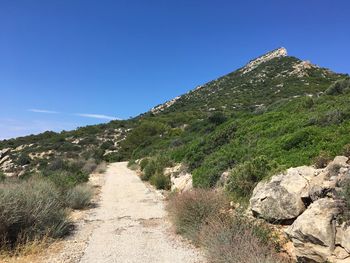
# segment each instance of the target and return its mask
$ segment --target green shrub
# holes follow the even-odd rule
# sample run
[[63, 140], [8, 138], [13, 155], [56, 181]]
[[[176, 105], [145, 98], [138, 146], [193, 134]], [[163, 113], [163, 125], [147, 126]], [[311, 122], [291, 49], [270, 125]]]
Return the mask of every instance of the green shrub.
[[143, 171], [147, 165], [149, 161], [149, 158], [143, 158], [140, 163], [140, 167], [141, 171]]
[[199, 234], [203, 225], [210, 216], [217, 215], [223, 210], [228, 207], [228, 201], [224, 195], [220, 192], [216, 192], [212, 190], [196, 189], [180, 194], [176, 194], [171, 197], [168, 203], [167, 208], [171, 219], [174, 224], [176, 231], [198, 244], [199, 240]]
[[93, 190], [91, 186], [86, 184], [79, 184], [69, 190], [68, 191], [66, 195], [66, 202], [67, 206], [73, 209], [81, 209], [86, 208], [91, 205], [91, 201], [93, 196]]
[[268, 176], [271, 172], [277, 168], [277, 166], [275, 163], [271, 163], [266, 157], [262, 156], [250, 160], [238, 165], [231, 171], [227, 185], [226, 184], [226, 189], [231, 193], [237, 198], [247, 200], [250, 196], [256, 184], [264, 178]]
[[347, 79], [337, 81], [328, 88], [325, 92], [326, 95], [339, 95], [347, 92], [350, 91], [350, 78], [345, 78]]
[[135, 160], [132, 159], [128, 162], [127, 167], [132, 170], [137, 170], [138, 169], [138, 165]]
[[6, 179], [6, 175], [1, 171], [0, 172], [0, 182], [2, 182]]
[[209, 262], [218, 263], [239, 263], [244, 262], [248, 263], [275, 262], [286, 262], [278, 256], [273, 247], [274, 243], [271, 232], [268, 228], [256, 223], [249, 222], [249, 220], [239, 215], [232, 216], [230, 215], [215, 215], [208, 220], [203, 226], [200, 233], [200, 242], [207, 254]]
[[13, 245], [41, 238], [45, 236], [54, 237], [60, 237], [66, 234], [69, 230], [69, 224], [67, 220], [67, 214], [62, 201], [60, 194], [55, 185], [46, 180], [33, 178], [27, 181], [13, 181], [0, 185], [0, 246]]
[[17, 163], [22, 166], [27, 165], [31, 163], [31, 158], [26, 154], [21, 154], [18, 158]]
[[100, 148], [104, 150], [110, 150], [114, 149], [114, 145], [113, 141], [109, 141], [111, 140], [107, 141], [106, 141], [101, 144]]
[[312, 141], [312, 132], [309, 130], [301, 130], [287, 136], [284, 140], [282, 147], [285, 150], [290, 150], [294, 148], [302, 148], [308, 146]]
[[159, 173], [154, 174], [150, 179], [150, 183], [156, 187], [156, 189], [158, 189], [169, 190], [171, 186], [170, 177], [158, 172]]
[[142, 180], [147, 181], [154, 175], [155, 175], [157, 168], [156, 161], [152, 159], [148, 162], [143, 171], [143, 173], [141, 177]]
[[80, 171], [80, 172], [73, 173], [68, 171], [56, 171], [47, 173], [44, 173], [44, 176], [48, 178], [50, 180], [61, 190], [65, 190], [73, 187], [81, 183], [87, 182], [89, 178], [89, 175]]
[[220, 112], [215, 112], [211, 114], [208, 118], [209, 122], [215, 124], [215, 125], [219, 125], [223, 123], [227, 120], [227, 117], [223, 114], [225, 113], [218, 111]]
[[123, 161], [123, 155], [118, 152], [113, 152], [109, 153], [103, 156], [103, 160], [105, 160], [107, 162], [118, 162]]

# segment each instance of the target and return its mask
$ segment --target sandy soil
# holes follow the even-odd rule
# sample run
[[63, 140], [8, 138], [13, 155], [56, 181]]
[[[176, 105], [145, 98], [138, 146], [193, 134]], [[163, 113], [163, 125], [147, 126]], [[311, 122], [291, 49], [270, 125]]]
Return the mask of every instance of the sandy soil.
[[82, 217], [74, 234], [62, 243], [59, 252], [49, 253], [43, 262], [58, 263], [110, 263], [114, 262], [129, 263], [139, 262], [146, 263], [174, 263], [179, 262], [184, 263], [205, 262], [199, 251], [180, 237], [174, 234], [166, 216], [163, 198], [159, 193], [143, 183], [134, 171], [127, 168], [127, 162], [110, 164], [103, 179], [97, 179], [97, 183], [102, 184], [100, 199], [96, 208], [90, 210]]

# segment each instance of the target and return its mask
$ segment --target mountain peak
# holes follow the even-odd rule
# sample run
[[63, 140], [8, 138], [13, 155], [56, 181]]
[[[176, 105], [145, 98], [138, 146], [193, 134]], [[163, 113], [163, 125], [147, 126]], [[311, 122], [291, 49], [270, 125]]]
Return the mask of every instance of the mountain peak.
[[260, 65], [260, 64], [275, 58], [279, 57], [283, 57], [287, 56], [287, 52], [286, 48], [282, 47], [280, 47], [265, 54], [257, 58], [252, 60], [241, 69], [240, 71], [242, 71], [242, 74], [245, 74], [251, 71]]

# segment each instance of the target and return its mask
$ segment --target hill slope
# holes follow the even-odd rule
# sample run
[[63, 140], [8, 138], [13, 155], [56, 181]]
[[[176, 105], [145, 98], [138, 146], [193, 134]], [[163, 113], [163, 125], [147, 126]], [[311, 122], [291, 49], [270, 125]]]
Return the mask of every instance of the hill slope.
[[[262, 174], [237, 181], [237, 184], [248, 181], [253, 185], [272, 171], [286, 167], [311, 163], [320, 153], [331, 156], [339, 153], [350, 140], [348, 133], [350, 115], [348, 86], [349, 82], [347, 75], [335, 73], [294, 57], [288, 56], [285, 48], [279, 48], [251, 61], [246, 66], [197, 88], [164, 104], [160, 105], [137, 117], [126, 121], [114, 121], [108, 124], [85, 127], [72, 132], [47, 133], [4, 141], [0, 142], [0, 148], [3, 152], [0, 156], [0, 167], [8, 176], [39, 171], [58, 158], [71, 159], [123, 160], [136, 159], [148, 156], [154, 157], [155, 173], [173, 162], [183, 162], [193, 174], [195, 185], [205, 187], [214, 186], [224, 170], [234, 168], [247, 169], [251, 160], [262, 163]], [[249, 193], [251, 185], [247, 184], [246, 189], [231, 189], [242, 196]]]

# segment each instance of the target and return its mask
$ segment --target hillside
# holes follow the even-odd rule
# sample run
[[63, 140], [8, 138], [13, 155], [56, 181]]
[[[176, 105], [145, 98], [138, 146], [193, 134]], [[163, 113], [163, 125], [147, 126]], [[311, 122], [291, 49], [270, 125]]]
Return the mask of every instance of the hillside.
[[[107, 124], [84, 127], [73, 131], [57, 133], [51, 132], [3, 141], [0, 142], [0, 168], [8, 176], [22, 175], [40, 170], [53, 160], [59, 158], [70, 159], [123, 160], [155, 155], [164, 152], [174, 161], [187, 163], [190, 169], [201, 178], [202, 170], [211, 170], [204, 181], [195, 179], [198, 185], [213, 185], [221, 172], [256, 155], [265, 155], [276, 160], [279, 164], [288, 166], [308, 163], [323, 150], [334, 156], [346, 142], [328, 140], [322, 143], [316, 140], [328, 132], [343, 129], [347, 123], [348, 109], [345, 103], [347, 94], [329, 97], [321, 94], [338, 80], [346, 78], [345, 74], [338, 74], [294, 57], [288, 56], [285, 48], [279, 48], [251, 61], [242, 68], [194, 89], [133, 119], [122, 121], [113, 121]], [[295, 137], [303, 142], [296, 142], [297, 147], [284, 145]]]
[[[0, 228], [1, 246], [12, 252], [26, 243], [48, 237], [53, 238], [62, 237], [72, 231], [68, 211], [91, 207], [94, 192], [88, 182], [91, 173], [102, 174], [106, 168], [105, 162], [129, 161], [129, 167], [137, 169], [141, 179], [149, 182], [159, 189], [181, 191], [194, 187], [198, 189], [169, 196], [168, 209], [176, 230], [196, 244], [200, 239], [209, 256], [216, 259], [221, 257], [223, 262], [290, 262], [277, 259], [285, 242], [276, 238], [276, 234], [282, 226], [269, 226], [240, 218], [242, 210], [271, 223], [289, 225], [287, 234], [301, 262], [323, 262], [331, 256], [337, 259], [343, 256], [350, 258], [347, 234], [339, 235], [348, 231], [343, 222], [349, 222], [350, 206], [349, 162], [350, 152], [350, 75], [335, 73], [329, 70], [287, 55], [286, 49], [279, 48], [250, 61], [244, 67], [192, 90], [131, 119], [84, 127], [59, 133], [51, 132], [0, 141]], [[113, 172], [114, 183], [105, 188], [113, 201], [116, 197], [113, 185], [125, 186], [123, 200], [135, 204], [135, 198], [127, 194], [137, 181], [141, 203], [146, 199], [143, 184], [131, 177], [128, 185], [125, 177], [117, 178]], [[125, 162], [118, 172], [121, 176], [137, 174], [127, 170]], [[126, 205], [119, 202], [125, 210], [139, 211], [141, 206]], [[97, 238], [88, 258], [96, 256], [96, 245], [101, 239]], [[232, 211], [234, 208], [238, 216], [228, 217], [221, 211]], [[320, 222], [324, 225], [321, 232], [312, 227]], [[114, 211], [106, 206], [101, 210], [104, 217], [106, 211]], [[220, 235], [231, 235], [224, 243]], [[102, 237], [105, 230], [101, 228], [96, 233]], [[143, 211], [149, 212], [149, 206], [145, 202]], [[245, 260], [256, 256], [260, 260], [254, 261]], [[146, 239], [139, 239], [142, 248]], [[223, 191], [211, 191], [218, 187]], [[104, 221], [109, 229], [110, 222]], [[229, 261], [231, 255], [236, 261]], [[117, 238], [113, 233], [111, 240]], [[289, 255], [294, 254], [284, 249]]]

